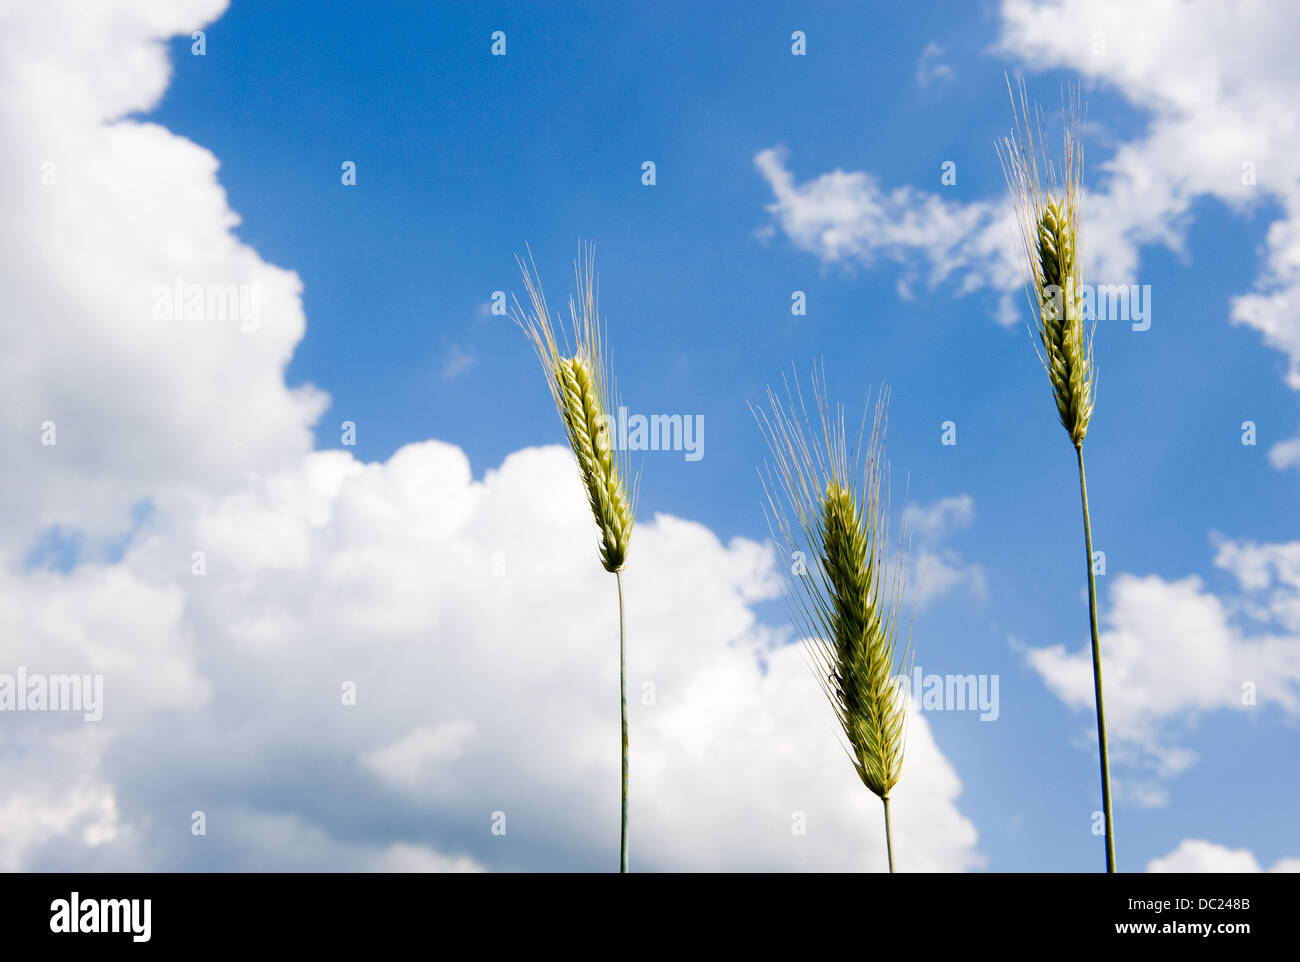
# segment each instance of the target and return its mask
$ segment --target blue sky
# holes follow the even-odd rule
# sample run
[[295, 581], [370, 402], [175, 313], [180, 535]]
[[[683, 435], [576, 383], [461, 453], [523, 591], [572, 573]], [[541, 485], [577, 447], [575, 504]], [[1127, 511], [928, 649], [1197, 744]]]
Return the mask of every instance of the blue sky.
[[[353, 4], [236, 6], [210, 30], [207, 58], [188, 57], [188, 40], [174, 43], [175, 80], [153, 118], [216, 152], [244, 240], [303, 277], [309, 328], [288, 375], [326, 387], [335, 400], [316, 430], [320, 446], [338, 445], [337, 421], [358, 423], [357, 456], [383, 460], [402, 444], [431, 435], [461, 445], [478, 473], [520, 446], [563, 438], [526, 344], [510, 322], [480, 314], [493, 290], [520, 291], [512, 257], [527, 241], [555, 294], [567, 290], [578, 237], [594, 240], [620, 391], [633, 410], [704, 415], [706, 457], [692, 464], [675, 452], [646, 455], [640, 510], [700, 519], [723, 535], [765, 536], [754, 466], [766, 456], [745, 402], [761, 402], [766, 384], [824, 354], [832, 394], [857, 408], [882, 381], [892, 387], [889, 456], [917, 502], [969, 491], [978, 517], [951, 545], [989, 572], [988, 605], [961, 596], [924, 612], [915, 628], [918, 661], [929, 670], [1001, 674], [1005, 721], [989, 725], [960, 714], [934, 717], [938, 740], [966, 776], [966, 800], [996, 870], [1089, 868], [1100, 843], [1087, 830], [1098, 792], [1092, 752], [1068, 744], [1089, 719], [1061, 708], [1007, 642], [1081, 644], [1087, 639], [1073, 458], [1022, 326], [998, 327], [989, 298], [924, 287], [908, 302], [893, 290], [901, 269], [827, 269], [782, 241], [756, 240], [771, 193], [752, 165], [758, 150], [784, 143], [798, 172], [870, 169], [887, 185], [938, 191], [942, 162], [956, 161], [961, 197], [1003, 200], [1006, 186], [992, 145], [1010, 126], [1005, 74], [1019, 65], [989, 53], [997, 28], [987, 8], [828, 5], [793, 13], [772, 5], [669, 6], [624, 16], [599, 4], [568, 12], [542, 6], [460, 9], [408, 4], [363, 13]], [[1240, 421], [1252, 415], [1273, 432], [1289, 430], [1293, 400], [1275, 372], [1281, 365], [1250, 331], [1225, 326], [1226, 301], [1252, 277], [1264, 212], [1242, 219], [1211, 203], [1196, 215], [1183, 258], [1144, 249], [1141, 281], [1153, 285], [1153, 330], [1099, 329], [1099, 408], [1088, 446], [1096, 542], [1112, 570], [1214, 578], [1208, 530], [1267, 540], [1300, 505], [1293, 482], [1240, 444]], [[1200, 769], [1176, 782], [1177, 803], [1148, 813], [1121, 806], [1117, 834], [1130, 861], [1159, 856], [1183, 838], [1238, 824], [1238, 845], [1267, 853], [1295, 833], [1284, 792], [1271, 812], [1262, 792], [1234, 803], [1212, 788], [1266, 778], [1239, 747], [1259, 736], [1249, 719], [1225, 717], [1194, 728]], [[1117, 129], [1141, 120], [1111, 93], [1088, 90], [1089, 117]], [[957, 80], [916, 84], [917, 59], [930, 41], [941, 45]], [[1066, 73], [1033, 74], [1032, 93], [1051, 106]], [[358, 163], [357, 189], [344, 189], [334, 172], [348, 158]], [[442, 374], [457, 350], [476, 360], [457, 377]], [[495, 29], [507, 32], [507, 57], [485, 56]], [[958, 447], [940, 445], [941, 422], [958, 421]], [[809, 315], [791, 316], [791, 291], [807, 291]], [[790, 32], [808, 35], [809, 55], [792, 56]], [[641, 185], [642, 161], [656, 162], [656, 186]], [[1104, 141], [1088, 154], [1091, 171], [1107, 156]]]
[[[1083, 237], [1121, 238], [1125, 250], [1095, 255], [1104, 282], [1150, 285], [1151, 329], [1106, 320], [1097, 326], [1098, 400], [1086, 446], [1095, 544], [1108, 558], [1099, 586], [1102, 623], [1127, 645], [1115, 697], [1134, 701], [1116, 716], [1116, 833], [1122, 868], [1137, 870], [1195, 840], [1252, 853], [1263, 868], [1300, 855], [1293, 805], [1297, 676], [1286, 572], [1252, 595], [1220, 544], [1287, 546], [1300, 505], [1293, 468], [1269, 453], [1297, 432], [1287, 355], [1234, 315], [1234, 298], [1268, 287], [1266, 231], [1293, 209], [1295, 171], [1261, 162], [1257, 192], [1239, 197], [1236, 165], [1224, 169], [1222, 190], [1172, 166], [1144, 170], [1179, 186], [1164, 206], [1122, 200], [1143, 160], [1170, 153], [1152, 134], [1180, 121], [1211, 143], [1232, 136], [1191, 115], [1144, 65], [1142, 31], [1110, 32], [1112, 70], [1038, 41], [1022, 4], [670, 4], [647, 8], [609, 4], [235, 3], [206, 28], [206, 56], [191, 56], [188, 29], [167, 42], [173, 73], [160, 101], [133, 114], [211, 151], [241, 239], [263, 260], [300, 276], [306, 328], [283, 375], [289, 386], [314, 385], [330, 397], [314, 428], [314, 446], [381, 463], [409, 444], [435, 438], [463, 449], [476, 480], [522, 449], [564, 441], [532, 351], [513, 323], [486, 310], [494, 290], [523, 294], [513, 259], [529, 243], [553, 303], [569, 291], [579, 237], [593, 242], [618, 389], [631, 411], [703, 415], [704, 458], [689, 462], [678, 452], [647, 453], [641, 462], [640, 513], [699, 521], [721, 540], [767, 538], [756, 467], [766, 454], [749, 408], [787, 371], [824, 357], [831, 396], [857, 412], [883, 383], [892, 390], [888, 445], [896, 510], [962, 502], [922, 545], [950, 575], [920, 607], [913, 633], [917, 662], [930, 672], [1000, 676], [1000, 718], [985, 724], [969, 711], [926, 714], [936, 746], [961, 780], [955, 805], [978, 832], [979, 865], [994, 871], [1097, 870], [1104, 859], [1091, 814], [1101, 806], [1090, 705], [1073, 703], [1029, 654], [1063, 645], [1061, 672], [1074, 678], [1088, 635], [1076, 468], [1026, 329], [1024, 296], [1001, 280], [996, 242], [1013, 258], [1005, 183], [993, 144], [1011, 128], [1005, 73], [1023, 72], [1031, 96], [1053, 108], [1064, 82], [1081, 83], [1088, 111], [1086, 187], [1103, 197], [1088, 208]], [[1193, 576], [1188, 601], [1222, 606], [1226, 634], [1211, 641], [1143, 640], [1162, 623], [1184, 626], [1152, 600]], [[853, 223], [853, 199], [918, 216], [914, 236], [877, 239], [869, 227], [837, 250], [823, 242], [827, 223]], [[526, 858], [498, 861], [452, 823], [428, 843], [496, 867], [537, 867]], [[1275, 673], [1272, 697], [1247, 710], [1230, 704], [1247, 664]], [[771, 149], [797, 191], [784, 205], [759, 155]], [[1286, 99], [1234, 61], [1221, 71], [1266, 98]], [[1134, 590], [1123, 623], [1113, 623], [1112, 585], [1128, 577]], [[761, 622], [783, 632], [784, 608], [771, 597], [751, 603]], [[589, 867], [586, 853], [542, 848], [563, 867]], [[1153, 752], [1194, 751], [1196, 759], [1159, 768]], [[1192, 20], [1181, 35], [1210, 45], [1212, 25]], [[492, 31], [506, 32], [507, 56], [490, 55]], [[341, 444], [340, 422], [357, 424], [356, 447]], [[791, 315], [794, 290], [807, 292], [807, 316]], [[342, 162], [356, 162], [357, 185], [340, 184]], [[1241, 444], [1244, 420], [1257, 423], [1258, 445]], [[791, 55], [794, 30], [807, 34], [807, 55]], [[941, 424], [952, 420], [959, 443], [941, 445]], [[944, 162], [956, 163], [957, 184], [940, 184]], [[656, 164], [655, 186], [640, 182], [645, 160]], [[1267, 658], [1250, 654], [1263, 639], [1277, 641]], [[970, 217], [948, 226], [934, 210]], [[836, 170], [866, 179], [830, 181]]]

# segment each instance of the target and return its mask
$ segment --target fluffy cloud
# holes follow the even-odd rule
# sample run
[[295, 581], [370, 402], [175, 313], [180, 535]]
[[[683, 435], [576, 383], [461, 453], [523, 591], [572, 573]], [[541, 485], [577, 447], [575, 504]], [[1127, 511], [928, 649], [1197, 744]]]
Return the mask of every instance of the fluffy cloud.
[[[1232, 299], [1230, 322], [1251, 327], [1290, 361], [1288, 384], [1300, 390], [1300, 174], [1292, 159], [1300, 152], [1300, 81], [1291, 40], [1300, 26], [1300, 11], [1257, 2], [1226, 4], [1214, 0], [1141, 4], [1120, 0], [1066, 0], [1053, 4], [1004, 0], [997, 53], [1032, 70], [1069, 69], [1089, 81], [1113, 87], [1148, 116], [1146, 130], [1091, 170], [1085, 202], [1091, 283], [1136, 283], [1140, 248], [1156, 243], [1181, 254], [1195, 201], [1210, 197], [1239, 212], [1271, 202], [1279, 210], [1265, 237], [1266, 262], [1252, 290]], [[766, 149], [754, 161], [775, 195], [768, 212], [794, 245], [828, 262], [849, 262], [872, 266], [882, 259], [904, 265], [903, 287], [924, 276], [933, 287], [946, 282], [958, 295], [985, 288], [1001, 293], [996, 317], [1006, 323], [1019, 317], [1013, 295], [1022, 288], [1008, 201], [1003, 198], [965, 203], [904, 186], [886, 190], [870, 172], [836, 170], [797, 184], [781, 150]], [[1271, 453], [1277, 467], [1300, 465], [1296, 440], [1281, 442]]]
[[1236, 542], [1218, 536], [1215, 566], [1232, 573], [1245, 595], [1239, 602], [1245, 613], [1259, 621], [1276, 623], [1288, 632], [1300, 633], [1300, 542], [1261, 544], [1253, 542]]
[[816, 255], [825, 263], [850, 262], [873, 268], [881, 259], [903, 267], [899, 294], [909, 296], [911, 286], [922, 279], [932, 288], [947, 283], [958, 293], [968, 293], [990, 285], [1003, 293], [998, 318], [1009, 324], [1017, 318], [1012, 291], [1019, 291], [1023, 283], [1010, 241], [1015, 226], [1008, 204], [986, 202], [967, 204], [949, 201], [934, 194], [904, 186], [887, 191], [871, 173], [836, 169], [800, 184], [786, 164], [787, 150], [769, 147], [755, 156], [755, 165], [773, 190], [774, 200], [766, 209], [794, 245]]
[[[1177, 5], [1069, 0], [1048, 7], [1021, 0], [1005, 0], [1000, 52], [1034, 70], [1068, 68], [1095, 82], [1114, 87], [1148, 116], [1145, 132], [1119, 148], [1098, 170], [1102, 190], [1088, 194], [1089, 222], [1107, 232], [1089, 241], [1089, 249], [1117, 251], [1119, 267], [1132, 271], [1141, 245], [1156, 243], [1180, 252], [1194, 202], [1208, 196], [1239, 212], [1270, 201], [1279, 212], [1265, 237], [1266, 262], [1251, 291], [1232, 300], [1230, 322], [1253, 327], [1290, 361], [1289, 385], [1300, 389], [1300, 177], [1292, 158], [1300, 151], [1299, 75], [1289, 39], [1300, 25], [1296, 11], [1253, 2], [1231, 5], [1200, 0]], [[1107, 712], [1113, 738], [1159, 779], [1192, 764], [1196, 755], [1179, 745], [1173, 722], [1205, 712], [1244, 709], [1242, 685], [1253, 684], [1258, 705], [1272, 705], [1293, 717], [1300, 709], [1300, 602], [1297, 590], [1297, 545], [1248, 545], [1223, 541], [1215, 564], [1236, 574], [1242, 594], [1217, 598], [1196, 579], [1120, 578], [1114, 584], [1105, 636]], [[1077, 708], [1093, 704], [1086, 653], [1068, 654], [1059, 646], [1034, 653], [1030, 660], [1059, 695]], [[1299, 464], [1297, 440], [1277, 444], [1269, 456], [1277, 468]], [[1157, 782], [1134, 787], [1157, 803], [1166, 797]], [[1247, 628], [1237, 615], [1260, 623]]]
[[[1300, 641], [1287, 619], [1294, 617], [1294, 584], [1282, 598], [1263, 605], [1254, 600], [1261, 594], [1278, 599], [1269, 565], [1294, 554], [1296, 545], [1258, 546], [1224, 542], [1219, 549], [1219, 566], [1235, 568], [1247, 593], [1228, 602], [1208, 591], [1198, 577], [1169, 581], [1156, 576], [1117, 575], [1103, 609], [1107, 723], [1115, 761], [1132, 764], [1137, 781], [1128, 788], [1140, 803], [1163, 804], [1168, 796], [1159, 782], [1191, 766], [1196, 754], [1182, 745], [1179, 722], [1215, 711], [1257, 711], [1270, 705], [1293, 717], [1300, 713]], [[1094, 704], [1090, 647], [1069, 651], [1063, 644], [1029, 651], [1028, 660], [1052, 690], [1070, 707], [1091, 712]], [[1247, 632], [1233, 616], [1237, 610], [1267, 615], [1271, 607], [1270, 630]]]
[[[362, 464], [341, 452], [318, 452], [191, 515], [160, 514], [146, 523], [118, 565], [39, 575], [48, 588], [30, 607], [64, 612], [56, 626], [25, 625], [32, 658], [60, 626], [79, 635], [86, 648], [58, 661], [93, 665], [105, 675], [105, 719], [79, 736], [95, 749], [63, 778], [47, 771], [36, 780], [44, 797], [82, 799], [56, 810], [50, 840], [6, 830], [24, 849], [8, 854], [9, 865], [45, 866], [69, 859], [70, 833], [97, 830], [93, 864], [103, 866], [249, 868], [313, 865], [306, 855], [318, 842], [347, 868], [426, 861], [436, 867], [608, 868], [618, 830], [617, 615], [613, 580], [595, 563], [595, 540], [568, 451], [557, 448], [523, 450], [476, 482], [460, 449], [433, 441], [406, 446], [384, 464]], [[776, 592], [769, 551], [742, 538], [725, 545], [699, 524], [661, 515], [639, 526], [627, 574], [634, 862], [643, 869], [881, 868], [884, 842], [871, 803], [835, 740], [832, 717], [798, 650], [757, 622], [751, 606]], [[909, 731], [908, 759], [895, 804], [899, 860], [914, 871], [980, 865], [974, 828], [956, 807], [961, 781], [934, 743], [924, 717], [915, 716]], [[8, 798], [16, 825], [36, 806], [30, 783]], [[43, 738], [50, 714], [18, 738], [27, 746]], [[206, 813], [207, 837], [190, 836], [191, 812]], [[93, 605], [81, 598], [107, 579], [114, 585]], [[206, 574], [192, 574], [191, 550], [204, 551]], [[489, 831], [497, 811], [506, 818], [506, 836]], [[152, 652], [144, 645], [153, 637], [177, 640]], [[158, 624], [144, 637], [143, 610]], [[97, 792], [80, 788], [93, 773]]]
[[[155, 105], [171, 73], [166, 49], [159, 39], [200, 26], [223, 10], [225, 0], [200, 0], [163, 4], [138, 2], [9, 4], [0, 46], [0, 143], [12, 173], [0, 180], [0, 245], [6, 252], [0, 310], [8, 320], [0, 376], [8, 402], [0, 407], [0, 435], [6, 454], [6, 470], [0, 473], [0, 500], [8, 508], [0, 546], [12, 549], [55, 523], [99, 535], [126, 529], [125, 509], [154, 496], [189, 489], [216, 490], [243, 482], [249, 473], [290, 463], [312, 447], [311, 424], [324, 406], [324, 396], [312, 389], [286, 390], [281, 374], [305, 328], [297, 275], [265, 263], [231, 233], [237, 221], [216, 178], [218, 161], [211, 153], [158, 126], [120, 118]], [[203, 290], [224, 295], [229, 284], [247, 295], [248, 319], [221, 319], [215, 299], [211, 316], [166, 320], [158, 290], [173, 288], [177, 281]]]
[[1291, 364], [1289, 385], [1300, 389], [1300, 199], [1300, 176], [1292, 160], [1300, 148], [1300, 78], [1289, 39], [1300, 26], [1298, 12], [1259, 2], [1228, 4], [1199, 0], [1184, 4], [1135, 5], [1116, 0], [1099, 3], [1070, 0], [1047, 8], [1022, 0], [1005, 0], [1002, 50], [1037, 69], [1066, 68], [1119, 89], [1131, 102], [1151, 113], [1145, 136], [1122, 146], [1102, 170], [1109, 180], [1098, 222], [1122, 223], [1124, 234], [1137, 243], [1162, 242], [1178, 249], [1192, 201], [1210, 196], [1240, 210], [1269, 198], [1279, 204], [1282, 216], [1266, 232], [1267, 262], [1253, 292], [1234, 299], [1231, 320], [1258, 329], [1270, 345], [1286, 354]]
[[[1005, 0], [997, 49], [1013, 63], [1035, 70], [1072, 69], [1086, 81], [1112, 87], [1146, 115], [1145, 129], [1092, 169], [1085, 199], [1091, 277], [1095, 283], [1136, 283], [1141, 248], [1156, 244], [1181, 253], [1195, 202], [1210, 197], [1239, 212], [1270, 202], [1279, 211], [1265, 238], [1266, 263], [1251, 291], [1233, 299], [1229, 321], [1253, 327], [1292, 363], [1288, 383], [1300, 390], [1300, 179], [1293, 159], [1300, 151], [1300, 79], [1290, 39], [1300, 25], [1300, 14], [1257, 3], [1227, 5], [1203, 0], [1176, 5], [1074, 0], [1051, 4]], [[1253, 686], [1257, 706], [1272, 706], [1293, 717], [1300, 709], [1300, 545], [1241, 545], [1221, 544], [1217, 564], [1235, 573], [1244, 592], [1237, 598], [1218, 598], [1197, 578], [1113, 577], [1104, 638], [1108, 719], [1115, 761], [1136, 773], [1125, 788], [1139, 803], [1163, 804], [1166, 779], [1195, 763], [1196, 754], [1181, 744], [1180, 722], [1206, 712], [1243, 709], [1243, 685]], [[875, 267], [882, 261], [901, 265], [904, 288], [920, 278], [959, 294], [986, 289], [1000, 294], [998, 320], [1014, 320], [1021, 281], [1008, 202], [1004, 198], [966, 203], [906, 186], [887, 188], [870, 172], [837, 169], [800, 182], [788, 166], [783, 148], [758, 152], [754, 162], [774, 194], [767, 211], [792, 244], [825, 262]], [[1058, 696], [1080, 712], [1093, 706], [1090, 653], [1059, 645], [1030, 652], [1029, 661]], [[1269, 457], [1276, 468], [1300, 465], [1300, 438], [1276, 444]], [[917, 514], [918, 531], [932, 519]], [[1239, 616], [1262, 623], [1244, 627]]]
[[[0, 41], [0, 130], [17, 176], [3, 180], [4, 314], [17, 319], [0, 359], [0, 428], [10, 455], [0, 486], [8, 517], [0, 545], [0, 666], [103, 676], [104, 718], [94, 723], [66, 711], [7, 715], [0, 742], [9, 777], [0, 788], [0, 869], [474, 870], [481, 868], [612, 868], [618, 830], [617, 612], [613, 580], [596, 564], [594, 537], [568, 451], [552, 448], [521, 450], [477, 480], [461, 450], [433, 440], [407, 445], [382, 464], [311, 448], [311, 427], [326, 400], [316, 389], [286, 389], [282, 372], [305, 328], [298, 279], [238, 242], [212, 154], [156, 125], [121, 119], [158, 101], [170, 71], [162, 38], [196, 29], [223, 10], [220, 2], [120, 2], [13, 5]], [[632, 753], [632, 857], [635, 868], [883, 868], [883, 835], [875, 804], [836, 745], [833, 719], [796, 646], [757, 619], [754, 608], [776, 593], [770, 551], [743, 538], [724, 544], [703, 525], [661, 515], [639, 524], [626, 577]], [[895, 808], [897, 858], [908, 870], [959, 869], [980, 865], [975, 828], [957, 807], [962, 782], [917, 716]], [[158, 317], [158, 291], [175, 280], [256, 292], [258, 318]], [[52, 524], [75, 533], [88, 550], [67, 570], [34, 569], [22, 559]], [[43, 421], [54, 422], [57, 444], [41, 444]]]
[[[1262, 868], [1253, 853], [1246, 849], [1232, 849], [1203, 840], [1184, 839], [1175, 850], [1167, 855], [1153, 859], [1147, 864], [1147, 871], [1155, 873], [1258, 873]], [[1285, 858], [1278, 861], [1269, 871], [1274, 872], [1300, 872], [1300, 858]]]

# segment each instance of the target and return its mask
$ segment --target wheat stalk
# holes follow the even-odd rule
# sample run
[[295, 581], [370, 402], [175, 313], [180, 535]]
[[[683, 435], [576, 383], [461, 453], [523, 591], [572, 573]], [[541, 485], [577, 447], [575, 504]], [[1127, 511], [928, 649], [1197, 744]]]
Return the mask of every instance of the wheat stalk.
[[624, 602], [621, 578], [635, 519], [635, 488], [630, 494], [625, 483], [628, 474], [625, 456], [616, 452], [612, 424], [613, 397], [598, 307], [598, 288], [594, 271], [594, 247], [584, 246], [575, 262], [576, 297], [570, 297], [569, 308], [573, 346], [568, 344], [569, 332], [561, 330], [558, 338], [530, 250], [528, 263], [517, 257], [531, 307], [526, 312], [516, 298], [511, 315], [532, 342], [546, 375], [547, 383], [561, 417], [598, 530], [600, 559], [604, 569], [615, 575], [618, 593], [620, 636], [620, 686], [622, 745], [621, 762], [622, 782], [620, 872], [628, 872], [628, 795], [629, 773]]
[[[1075, 92], [1063, 103], [1064, 147], [1061, 177], [1048, 157], [1035, 142], [1022, 80], [1019, 92], [1019, 108], [1008, 78], [1015, 132], [997, 147], [1012, 197], [1018, 221], [1027, 280], [1026, 286], [1042, 351], [1038, 354], [1047, 372], [1059, 418], [1076, 451], [1082, 505], [1089, 599], [1089, 611], [1104, 817], [1107, 871], [1116, 872], [1113, 820], [1092, 541], [1083, 447], [1093, 409], [1096, 379], [1093, 358], [1093, 328], [1085, 331], [1082, 307], [1082, 258], [1080, 250], [1082, 147], [1073, 134], [1079, 103]], [[1042, 112], [1035, 110], [1041, 145]]]
[[842, 406], [831, 410], [826, 399], [824, 369], [813, 368], [812, 388], [817, 415], [810, 418], [796, 375], [794, 392], [784, 378], [786, 401], [768, 388], [769, 412], [752, 409], [771, 452], [771, 459], [760, 473], [766, 496], [765, 510], [773, 537], [792, 560], [784, 586], [793, 621], [803, 636], [809, 663], [845, 735], [847, 751], [863, 784], [881, 799], [884, 809], [888, 862], [893, 872], [889, 796], [901, 776], [905, 737], [905, 698], [898, 682], [910, 649], [910, 631], [900, 640], [900, 608], [905, 581], [903, 565], [889, 553], [888, 506], [881, 493], [887, 400], [884, 391], [877, 402], [868, 443], [864, 447], [860, 429], [854, 453], [850, 458]]

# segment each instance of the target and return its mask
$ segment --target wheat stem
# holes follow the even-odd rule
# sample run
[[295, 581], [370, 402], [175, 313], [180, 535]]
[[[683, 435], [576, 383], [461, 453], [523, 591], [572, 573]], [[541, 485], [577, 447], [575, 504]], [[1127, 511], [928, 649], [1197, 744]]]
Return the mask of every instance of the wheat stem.
[[628, 818], [629, 773], [628, 730], [625, 660], [625, 630], [624, 607], [621, 573], [616, 571], [615, 575], [618, 588], [620, 647], [620, 691], [622, 734], [622, 781], [620, 873], [629, 873]]
[[1084, 326], [1082, 295], [1081, 217], [1083, 149], [1073, 130], [1078, 101], [1075, 91], [1063, 105], [1064, 143], [1062, 166], [1059, 172], [1041, 146], [1041, 110], [1036, 112], [1040, 127], [1037, 145], [1022, 81], [1018, 99], [1007, 78], [1016, 132], [998, 148], [1018, 219], [1030, 301], [1040, 348], [1039, 355], [1048, 376], [1060, 422], [1068, 433], [1078, 458], [1087, 558], [1090, 621], [1108, 871], [1115, 872], [1112, 805], [1102, 686], [1102, 671], [1090, 520], [1082, 448], [1094, 409], [1096, 372], [1093, 360], [1093, 330]]
[[1087, 561], [1091, 639], [1102, 788], [1107, 867], [1107, 872], [1117, 872], [1114, 843], [1113, 814], [1110, 784], [1109, 761], [1104, 711], [1101, 654], [1098, 625], [1096, 586], [1088, 498], [1082, 444], [1077, 444], [1076, 449], [1078, 459]]
[[620, 872], [628, 872], [628, 731], [625, 660], [625, 621], [621, 577], [635, 520], [636, 489], [628, 490], [626, 454], [616, 448], [610, 412], [616, 407], [603, 341], [592, 247], [582, 248], [575, 263], [576, 296], [569, 298], [573, 346], [562, 327], [558, 336], [530, 252], [528, 264], [517, 258], [530, 303], [527, 311], [516, 299], [511, 314], [535, 347], [575, 458], [599, 537], [598, 548], [602, 567], [616, 575], [619, 603], [619, 643], [622, 746]]
[[892, 838], [890, 817], [889, 798], [886, 796], [882, 798], [884, 808], [885, 829], [889, 870], [893, 874], [894, 868], [892, 848]]

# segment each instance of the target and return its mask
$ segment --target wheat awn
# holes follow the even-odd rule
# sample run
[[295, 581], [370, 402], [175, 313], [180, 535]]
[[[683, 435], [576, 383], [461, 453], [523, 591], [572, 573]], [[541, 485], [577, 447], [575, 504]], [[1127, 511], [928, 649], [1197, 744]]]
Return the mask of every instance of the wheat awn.
[[1079, 234], [1081, 228], [1083, 149], [1073, 132], [1078, 112], [1078, 92], [1071, 92], [1063, 103], [1064, 147], [1061, 175], [1041, 148], [1042, 112], [1035, 110], [1040, 141], [1036, 144], [1023, 81], [1019, 90], [1019, 102], [1007, 79], [1013, 114], [1013, 132], [997, 148], [1013, 200], [1019, 227], [1026, 286], [1041, 350], [1038, 354], [1047, 372], [1059, 418], [1076, 451], [1084, 526], [1090, 625], [1105, 832], [1107, 872], [1116, 872], [1113, 818], [1102, 679], [1102, 669], [1090, 516], [1082, 446], [1093, 414], [1096, 369], [1093, 362], [1093, 328], [1085, 330], [1082, 299], [1082, 258]]
[[884, 391], [877, 402], [869, 439], [864, 447], [861, 429], [853, 456], [849, 452], [842, 406], [831, 410], [826, 399], [824, 371], [814, 367], [812, 386], [817, 416], [810, 418], [796, 375], [794, 392], [786, 380], [786, 401], [768, 388], [769, 412], [752, 409], [771, 452], [771, 459], [760, 473], [766, 496], [765, 510], [773, 537], [792, 561], [784, 587], [793, 622], [802, 634], [810, 666], [831, 705], [847, 742], [846, 749], [863, 784], [882, 800], [884, 811], [888, 863], [894, 869], [889, 795], [900, 779], [905, 747], [906, 700], [899, 682], [910, 648], [910, 630], [900, 639], [900, 611], [905, 579], [901, 558], [890, 554], [888, 506], [881, 494], [887, 401]]
[[630, 494], [626, 486], [627, 468], [625, 457], [615, 450], [611, 418], [614, 395], [608, 374], [609, 362], [603, 346], [603, 333], [598, 307], [598, 288], [594, 271], [594, 248], [582, 247], [575, 263], [576, 297], [570, 297], [569, 310], [574, 345], [569, 347], [567, 331], [557, 334], [530, 251], [528, 264], [516, 257], [531, 306], [527, 311], [515, 300], [511, 315], [533, 344], [545, 372], [548, 385], [563, 422], [597, 528], [600, 561], [605, 570], [615, 575], [618, 593], [620, 636], [620, 692], [622, 741], [621, 764], [622, 782], [620, 872], [629, 871], [628, 801], [629, 765], [626, 689], [626, 637], [622, 578], [635, 519], [635, 488]]

